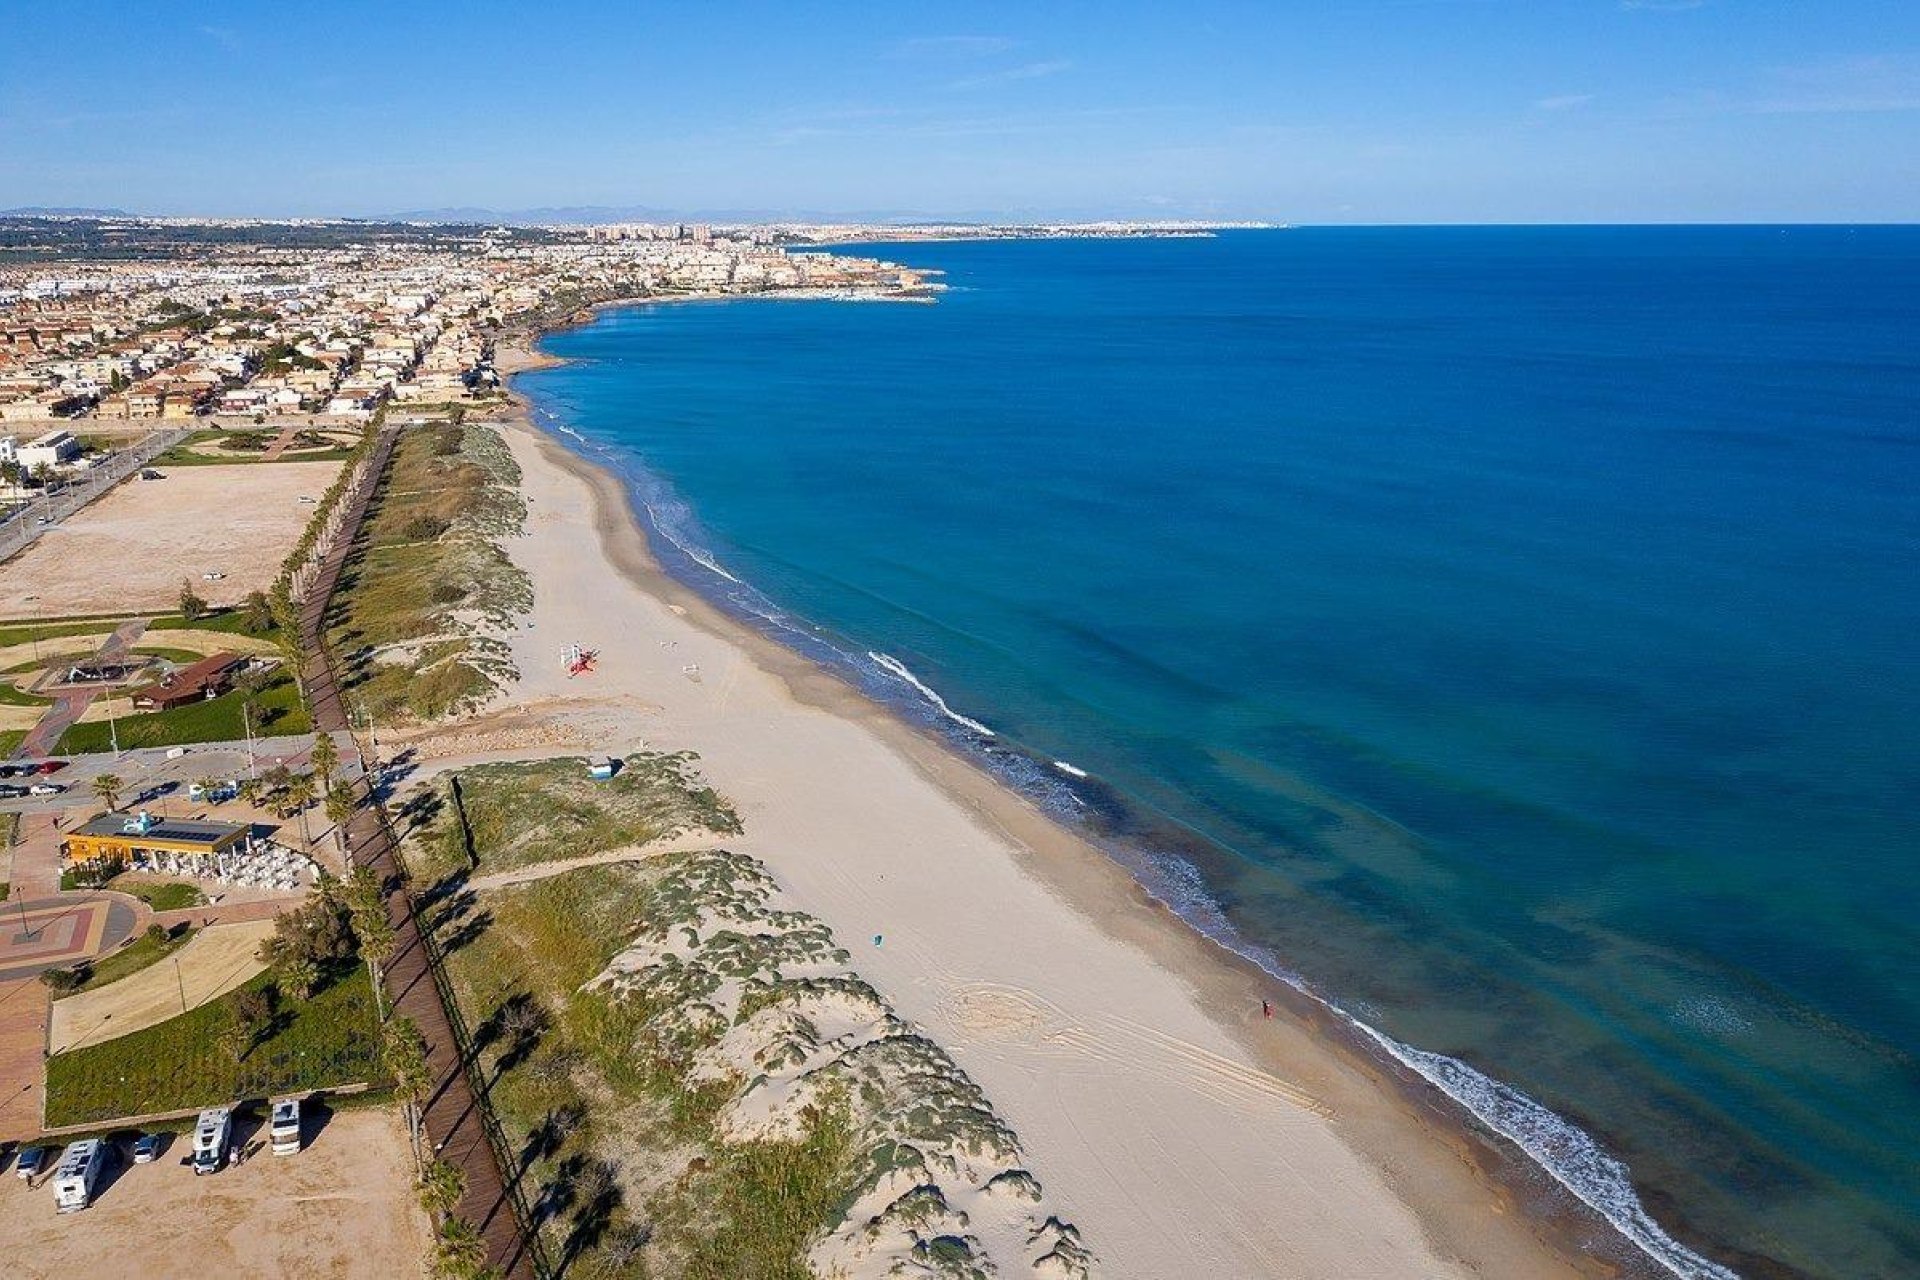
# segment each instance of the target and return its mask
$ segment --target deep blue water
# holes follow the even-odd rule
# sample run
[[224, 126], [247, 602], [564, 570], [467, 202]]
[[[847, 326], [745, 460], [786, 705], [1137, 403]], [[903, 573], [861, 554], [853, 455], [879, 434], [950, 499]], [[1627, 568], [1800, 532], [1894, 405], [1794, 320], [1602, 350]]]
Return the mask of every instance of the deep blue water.
[[[1239, 936], [1400, 1042], [1467, 1063], [1568, 1117], [1620, 1159], [1665, 1230], [1738, 1271], [1855, 1278], [1920, 1275], [1920, 644], [1920, 228], [1294, 230], [1194, 240], [893, 245], [889, 257], [946, 270], [953, 290], [932, 306], [754, 301], [621, 310], [546, 344], [579, 362], [523, 379], [535, 402], [600, 450], [647, 469], [643, 490], [675, 533], [849, 655], [890, 654], [1004, 744], [1075, 764], [1170, 832]], [[1566, 1158], [1568, 1137], [1509, 1099], [1508, 1121]], [[1493, 1111], [1502, 1097], [1469, 1076], [1453, 1083]]]

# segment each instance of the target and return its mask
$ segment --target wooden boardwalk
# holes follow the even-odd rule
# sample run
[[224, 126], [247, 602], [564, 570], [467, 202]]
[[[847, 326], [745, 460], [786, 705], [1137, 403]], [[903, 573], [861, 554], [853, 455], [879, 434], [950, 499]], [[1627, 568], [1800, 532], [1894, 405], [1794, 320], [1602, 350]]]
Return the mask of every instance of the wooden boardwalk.
[[[532, 1280], [547, 1270], [535, 1255], [538, 1245], [525, 1230], [526, 1212], [503, 1176], [499, 1134], [476, 1092], [467, 1037], [429, 939], [421, 931], [386, 813], [363, 776], [355, 785], [367, 789], [346, 828], [347, 853], [352, 865], [371, 867], [387, 888], [388, 915], [397, 943], [383, 970], [392, 1009], [416, 1023], [427, 1046], [427, 1060], [434, 1083], [423, 1108], [423, 1133], [433, 1152], [465, 1173], [466, 1190], [457, 1212], [477, 1228], [488, 1249], [488, 1263], [500, 1276]], [[336, 732], [351, 727], [340, 687], [324, 643], [328, 602], [338, 583], [360, 526], [398, 437], [398, 427], [382, 427], [369, 472], [374, 481], [347, 498], [339, 535], [299, 604], [304, 684], [316, 732]]]

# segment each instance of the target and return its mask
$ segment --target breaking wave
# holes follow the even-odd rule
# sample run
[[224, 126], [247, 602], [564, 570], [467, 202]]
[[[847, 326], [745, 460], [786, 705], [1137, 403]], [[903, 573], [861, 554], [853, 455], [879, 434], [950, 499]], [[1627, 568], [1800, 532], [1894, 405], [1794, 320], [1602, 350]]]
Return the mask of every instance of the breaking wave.
[[877, 665], [913, 688], [942, 715], [954, 722], [986, 738], [994, 738], [996, 733], [984, 724], [954, 710], [939, 693], [924, 683], [903, 663], [890, 655], [870, 650], [867, 656]]

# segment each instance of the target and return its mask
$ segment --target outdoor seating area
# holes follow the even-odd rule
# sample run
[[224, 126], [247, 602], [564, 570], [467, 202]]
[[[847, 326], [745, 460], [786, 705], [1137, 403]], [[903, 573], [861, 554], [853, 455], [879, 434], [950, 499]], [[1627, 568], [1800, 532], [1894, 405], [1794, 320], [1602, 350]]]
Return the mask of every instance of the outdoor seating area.
[[317, 881], [318, 867], [312, 858], [269, 840], [209, 853], [185, 853], [161, 850], [137, 852], [128, 864], [131, 870], [228, 886], [293, 893], [309, 891]]

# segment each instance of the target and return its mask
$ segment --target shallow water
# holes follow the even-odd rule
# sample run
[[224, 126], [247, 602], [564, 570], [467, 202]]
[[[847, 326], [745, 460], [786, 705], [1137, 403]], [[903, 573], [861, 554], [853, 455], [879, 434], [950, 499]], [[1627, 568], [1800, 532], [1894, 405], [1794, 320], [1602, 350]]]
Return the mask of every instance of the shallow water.
[[887, 655], [1000, 742], [1088, 771], [1140, 813], [1195, 837], [1179, 847], [1238, 934], [1398, 1041], [1472, 1065], [1576, 1122], [1620, 1158], [1666, 1230], [1740, 1272], [1879, 1278], [1920, 1274], [1919, 844], [1910, 810], [1920, 786], [1920, 229], [1722, 229], [1293, 230], [1184, 241], [986, 243], [890, 247], [897, 260], [948, 269], [953, 291], [930, 306], [757, 301], [619, 310], [545, 345], [579, 362], [521, 380], [550, 419], [648, 470], [643, 482], [666, 527], [884, 683], [866, 654]]

